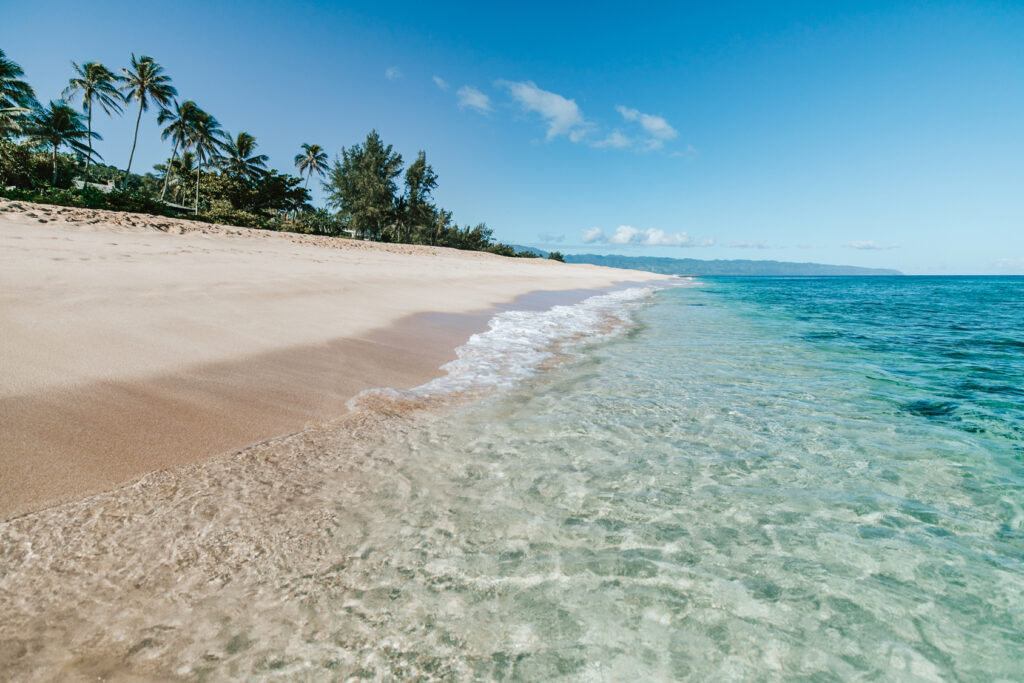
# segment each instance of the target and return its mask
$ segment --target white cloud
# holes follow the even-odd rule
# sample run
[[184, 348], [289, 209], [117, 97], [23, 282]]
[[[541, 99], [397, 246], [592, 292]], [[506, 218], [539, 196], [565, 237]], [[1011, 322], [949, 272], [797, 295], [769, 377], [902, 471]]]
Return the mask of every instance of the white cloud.
[[737, 241], [729, 244], [729, 248], [744, 248], [765, 249], [769, 247], [761, 242]]
[[390, 81], [396, 80], [402, 77], [402, 72], [397, 66], [393, 66], [386, 69], [384, 74], [386, 79]]
[[585, 243], [606, 243], [618, 245], [643, 246], [709, 247], [714, 245], [714, 239], [694, 239], [685, 232], [677, 233], [668, 233], [662, 230], [653, 228], [639, 229], [626, 225], [618, 227], [609, 238], [600, 227], [594, 227], [583, 231], [581, 240]]
[[440, 76], [434, 75], [433, 78], [434, 83], [442, 90], [448, 90], [449, 84], [442, 78]]
[[627, 121], [636, 122], [652, 137], [647, 143], [646, 148], [651, 150], [660, 148], [666, 141], [677, 137], [678, 133], [663, 117], [640, 112], [639, 110], [620, 105], [615, 108]]
[[854, 241], [848, 242], [845, 246], [851, 248], [865, 250], [885, 250], [898, 248], [900, 245], [897, 243], [879, 244], [872, 240], [866, 241]]
[[622, 148], [629, 147], [633, 141], [617, 130], [613, 130], [606, 138], [590, 143], [594, 147], [603, 147]]
[[1024, 258], [1002, 258], [997, 260], [996, 267], [1000, 271], [1013, 274], [1024, 274]]
[[572, 142], [579, 142], [586, 134], [589, 125], [575, 101], [542, 89], [532, 82], [514, 82], [499, 80], [495, 84], [508, 90], [511, 95], [525, 110], [537, 113], [544, 119], [547, 125], [547, 139], [550, 140], [560, 135], [566, 135]]
[[491, 111], [490, 98], [485, 94], [477, 89], [470, 86], [464, 86], [457, 91], [458, 108], [463, 108], [470, 107], [482, 113], [487, 113]]
[[565, 234], [560, 234], [542, 233], [537, 236], [541, 242], [548, 243], [559, 243], [564, 242], [565, 238]]

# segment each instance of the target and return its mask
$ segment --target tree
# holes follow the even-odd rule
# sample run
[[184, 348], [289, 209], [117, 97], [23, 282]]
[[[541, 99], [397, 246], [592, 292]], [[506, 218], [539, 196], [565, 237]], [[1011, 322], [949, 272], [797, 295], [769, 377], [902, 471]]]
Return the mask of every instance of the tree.
[[194, 210], [198, 214], [201, 174], [204, 163], [215, 157], [224, 146], [224, 135], [217, 120], [211, 115], [200, 110], [196, 112], [192, 122], [188, 129], [187, 146], [194, 153], [197, 164], [196, 171], [195, 204]]
[[233, 139], [229, 137], [223, 147], [225, 153], [217, 159], [220, 167], [230, 175], [251, 182], [259, 179], [266, 171], [267, 156], [254, 154], [257, 146], [256, 138], [247, 132], [242, 131]]
[[547, 258], [550, 260], [556, 260], [554, 261], [564, 262], [564, 256], [561, 252], [555, 251], [551, 251]]
[[121, 105], [123, 101], [116, 84], [120, 79], [100, 62], [89, 62], [82, 65], [72, 62], [76, 76], [70, 79], [64, 94], [70, 104], [76, 96], [81, 95], [83, 109], [87, 114], [89, 138], [89, 149], [85, 161], [85, 180], [89, 181], [89, 169], [92, 158], [92, 118], [94, 103], [98, 103], [108, 116], [112, 116], [115, 112], [119, 114], [124, 111]]
[[382, 141], [375, 129], [368, 134], [364, 144], [342, 149], [341, 157], [336, 159], [324, 186], [330, 204], [338, 209], [353, 230], [359, 235], [368, 235], [374, 239], [379, 239], [396, 224], [397, 188], [395, 180], [402, 170], [402, 157]]
[[131, 151], [125, 174], [126, 181], [132, 164], [137, 141], [137, 136], [142, 113], [148, 109], [150, 102], [154, 102], [165, 109], [177, 94], [176, 89], [170, 84], [171, 79], [164, 74], [164, 69], [151, 57], [145, 55], [137, 60], [133, 52], [129, 69], [122, 69], [124, 84], [121, 88], [126, 102], [133, 100], [137, 101], [139, 106]]
[[[169, 138], [173, 140], [172, 154], [167, 165], [168, 169], [172, 169], [179, 149], [184, 149], [188, 136], [188, 132], [197, 112], [201, 111], [193, 101], [187, 101], [183, 103], [173, 103], [173, 107], [162, 107], [158, 115], [157, 120], [159, 125], [166, 125], [161, 132], [161, 139], [165, 141]], [[161, 201], [165, 198], [168, 187], [169, 174], [165, 174], [161, 197]]]
[[57, 185], [57, 155], [60, 147], [66, 145], [77, 151], [85, 153], [91, 148], [82, 141], [93, 139], [102, 139], [98, 134], [87, 130], [80, 114], [61, 100], [50, 102], [48, 107], [37, 111], [28, 127], [28, 139], [31, 144], [50, 148], [52, 153], [52, 163], [53, 169], [52, 184]]
[[433, 191], [437, 186], [437, 175], [426, 161], [425, 152], [420, 151], [416, 160], [408, 168], [405, 175], [405, 192], [401, 202], [402, 214], [402, 227], [405, 235], [399, 237], [404, 241], [409, 241], [413, 232], [420, 233], [427, 231], [434, 221], [437, 210], [431, 201]]
[[329, 159], [327, 153], [323, 151], [322, 147], [317, 144], [304, 143], [302, 147], [303, 152], [295, 156], [294, 161], [295, 165], [301, 176], [305, 175], [306, 179], [305, 187], [308, 187], [309, 178], [314, 174], [322, 178], [329, 169]]
[[32, 111], [39, 108], [33, 89], [22, 78], [24, 72], [18, 64], [7, 58], [4, 52], [0, 48], [0, 138], [19, 134], [22, 129], [22, 125]]
[[175, 192], [175, 198], [179, 203], [183, 200], [182, 191], [189, 183], [196, 167], [195, 155], [190, 151], [185, 150], [178, 158], [172, 159], [168, 165], [168, 172], [174, 182]]

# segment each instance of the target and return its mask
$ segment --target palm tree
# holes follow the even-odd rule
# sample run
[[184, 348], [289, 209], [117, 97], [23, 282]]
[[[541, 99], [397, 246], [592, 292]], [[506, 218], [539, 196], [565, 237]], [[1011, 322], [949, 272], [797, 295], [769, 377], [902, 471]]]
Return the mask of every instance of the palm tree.
[[90, 148], [82, 140], [102, 139], [98, 134], [87, 130], [82, 119], [82, 115], [62, 101], [50, 101], [48, 108], [38, 110], [32, 118], [28, 128], [28, 139], [30, 144], [50, 147], [52, 151], [53, 175], [51, 184], [55, 185], [57, 180], [57, 156], [60, 146], [66, 145], [79, 152], [86, 153]]
[[266, 171], [267, 156], [254, 154], [257, 146], [256, 138], [243, 130], [233, 139], [228, 137], [224, 147], [225, 154], [218, 159], [219, 165], [231, 175], [246, 180], [254, 180], [262, 176]]
[[194, 154], [197, 163], [196, 174], [195, 212], [198, 213], [201, 174], [204, 163], [215, 157], [220, 149], [224, 148], [224, 134], [215, 118], [206, 112], [198, 111], [188, 129], [187, 146]]
[[[162, 125], [167, 124], [161, 132], [161, 139], [166, 140], [171, 137], [174, 144], [169, 162], [169, 166], [173, 164], [179, 148], [184, 149], [188, 135], [188, 131], [197, 112], [201, 111], [193, 101], [187, 101], [179, 104], [175, 103], [173, 108], [163, 107], [158, 115], [158, 123]], [[165, 174], [161, 200], [165, 198], [168, 186], [168, 175]]]
[[18, 134], [21, 130], [21, 120], [30, 112], [39, 106], [32, 88], [22, 78], [24, 72], [18, 64], [7, 58], [4, 52], [0, 48], [0, 139], [8, 134]]
[[317, 144], [304, 143], [302, 147], [303, 152], [295, 156], [294, 163], [301, 175], [306, 175], [306, 182], [304, 187], [308, 188], [308, 184], [310, 177], [315, 174], [322, 178], [329, 169], [328, 157], [327, 153], [323, 151], [322, 147]]
[[137, 60], [133, 52], [129, 69], [122, 69], [124, 84], [121, 88], [126, 102], [136, 100], [139, 106], [130, 156], [125, 175], [125, 182], [129, 175], [137, 140], [137, 136], [142, 113], [147, 110], [151, 101], [163, 107], [167, 106], [177, 94], [176, 89], [170, 85], [170, 78], [164, 74], [163, 69], [152, 57], [144, 56]]
[[105, 113], [112, 116], [114, 112], [120, 114], [123, 110], [121, 104], [123, 100], [117, 88], [116, 84], [120, 79], [106, 67], [98, 62], [90, 62], [83, 65], [71, 62], [77, 76], [70, 79], [64, 95], [69, 103], [81, 93], [83, 110], [87, 113], [89, 140], [89, 149], [86, 157], [85, 180], [89, 181], [89, 167], [92, 156], [92, 118], [94, 102], [98, 102]]
[[175, 187], [175, 198], [179, 203], [182, 201], [181, 192], [182, 187], [191, 176], [195, 169], [195, 155], [190, 151], [184, 150], [178, 158], [171, 161], [168, 167], [169, 174], [173, 175]]

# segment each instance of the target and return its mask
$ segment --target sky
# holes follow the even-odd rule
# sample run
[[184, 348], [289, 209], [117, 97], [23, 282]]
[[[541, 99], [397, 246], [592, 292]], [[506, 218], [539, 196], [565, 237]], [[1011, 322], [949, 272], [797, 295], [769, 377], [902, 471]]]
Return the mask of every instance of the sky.
[[[172, 78], [181, 98], [194, 100], [232, 133], [250, 131], [275, 169], [295, 173], [292, 160], [303, 142], [320, 144], [333, 156], [374, 129], [409, 161], [422, 149], [441, 180], [435, 198], [462, 224], [487, 223], [500, 241], [563, 251], [715, 259], [772, 259], [895, 268], [907, 273], [1024, 273], [1024, 2], [964, 2], [555, 3], [329, 2], [30, 2], [0, 1], [0, 48], [23, 67], [42, 102], [59, 97], [71, 74], [71, 62], [99, 61], [118, 71], [134, 53], [154, 56]], [[93, 126], [105, 138], [96, 148], [108, 164], [126, 165], [135, 111], [117, 119], [98, 116]], [[144, 114], [133, 170], [150, 168], [170, 156], [151, 111]]]

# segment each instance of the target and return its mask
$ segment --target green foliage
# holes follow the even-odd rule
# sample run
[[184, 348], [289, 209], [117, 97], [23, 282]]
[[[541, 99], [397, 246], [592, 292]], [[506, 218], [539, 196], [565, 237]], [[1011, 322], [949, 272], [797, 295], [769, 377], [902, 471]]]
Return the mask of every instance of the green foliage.
[[0, 48], [0, 139], [17, 135], [21, 133], [30, 113], [39, 107], [34, 91], [29, 84], [22, 79], [24, 72], [18, 64], [7, 58], [4, 52]]
[[547, 259], [552, 260], [558, 261], [564, 263], [565, 261], [564, 257], [562, 253], [557, 251], [553, 251], [549, 253]]
[[228, 136], [223, 146], [224, 154], [216, 159], [215, 163], [225, 172], [232, 176], [251, 181], [257, 179], [266, 172], [267, 156], [254, 153], [257, 146], [256, 138], [243, 130], [234, 138]]
[[[0, 188], [11, 186], [26, 189], [33, 188], [48, 184], [51, 172], [51, 161], [47, 155], [36, 152], [28, 145], [18, 144], [8, 140], [0, 140]], [[70, 178], [66, 171], [70, 165], [65, 158], [60, 158], [58, 168], [60, 182], [66, 179], [69, 185]]]
[[389, 145], [384, 144], [376, 130], [367, 135], [364, 144], [342, 149], [341, 156], [335, 162], [324, 186], [330, 202], [358, 235], [380, 240], [397, 225], [398, 215], [397, 186], [395, 180], [401, 173], [402, 157]]
[[322, 178], [330, 168], [328, 156], [321, 146], [317, 144], [304, 143], [302, 146], [302, 152], [294, 157], [294, 162], [296, 167], [299, 172], [300, 176], [305, 176], [307, 185], [310, 178], [314, 175]]
[[91, 146], [83, 142], [101, 138], [98, 134], [87, 129], [82, 115], [61, 101], [51, 101], [47, 107], [35, 112], [26, 128], [28, 144], [51, 149], [52, 163], [52, 184], [56, 185], [58, 181], [58, 154], [62, 146], [66, 146], [84, 155], [92, 155]]
[[336, 215], [325, 209], [303, 211], [294, 215], [287, 220], [283, 229], [306, 234], [317, 234], [335, 236], [341, 235], [346, 228], [345, 222]]
[[[201, 181], [207, 204], [211, 207], [218, 202], [222, 202], [234, 210], [254, 214], [262, 214], [266, 216], [297, 211], [307, 206], [309, 199], [309, 192], [300, 185], [303, 181], [299, 178], [271, 170], [254, 179], [214, 172], [204, 174]], [[186, 196], [194, 189], [195, 172], [183, 182]]]
[[136, 191], [118, 189], [107, 194], [95, 188], [87, 186], [83, 190], [46, 187], [31, 189], [23, 189], [1, 190], [0, 194], [7, 199], [71, 207], [133, 212], [168, 216], [173, 214], [167, 207], [150, 196]]
[[227, 202], [220, 200], [214, 200], [209, 207], [195, 218], [207, 222], [243, 227], [278, 230], [278, 222], [267, 216], [234, 208]]
[[171, 79], [164, 73], [163, 68], [151, 57], [145, 55], [137, 60], [133, 52], [129, 69], [122, 69], [123, 76], [119, 79], [124, 83], [121, 87], [126, 103], [133, 100], [139, 103], [132, 146], [126, 170], [126, 176], [130, 172], [137, 140], [138, 131], [142, 113], [147, 110], [151, 102], [155, 103], [163, 109], [167, 108], [177, 94], [176, 90], [171, 84]]

